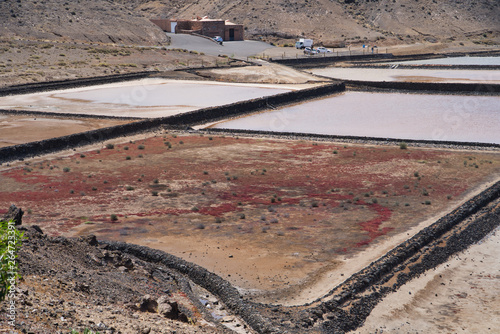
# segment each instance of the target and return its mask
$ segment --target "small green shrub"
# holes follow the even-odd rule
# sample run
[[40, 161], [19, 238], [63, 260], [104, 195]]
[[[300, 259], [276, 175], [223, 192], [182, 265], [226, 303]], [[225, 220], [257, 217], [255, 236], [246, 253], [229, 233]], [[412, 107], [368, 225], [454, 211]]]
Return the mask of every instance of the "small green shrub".
[[115, 214], [111, 214], [110, 218], [112, 222], [113, 221], [117, 221], [118, 220], [118, 216]]
[[63, 170], [65, 172], [69, 172], [70, 170], [70, 168], [68, 167], [64, 167]]
[[[99, 332], [95, 332], [91, 330], [86, 328], [81, 334], [100, 334]], [[75, 330], [70, 330], [72, 331], [68, 334], [79, 334], [81, 333]]]
[[145, 148], [145, 146], [143, 145], [138, 145], [138, 149], [140, 150], [144, 150]]
[[16, 260], [18, 251], [22, 246], [22, 241], [25, 239], [24, 232], [20, 232], [15, 226], [13, 221], [5, 222], [0, 220], [0, 301], [5, 300], [10, 290], [15, 288], [15, 281], [20, 277], [18, 267], [18, 263]]
[[114, 149], [114, 144], [109, 143], [109, 144], [106, 145], [106, 148], [109, 149]]
[[403, 142], [399, 143], [400, 150], [401, 149], [406, 150], [408, 146], [407, 147], [407, 143]]

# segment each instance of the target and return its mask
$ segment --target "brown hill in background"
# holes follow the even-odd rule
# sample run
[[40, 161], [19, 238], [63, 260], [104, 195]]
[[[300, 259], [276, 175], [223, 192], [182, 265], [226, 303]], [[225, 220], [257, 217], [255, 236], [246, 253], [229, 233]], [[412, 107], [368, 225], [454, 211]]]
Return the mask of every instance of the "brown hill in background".
[[131, 45], [155, 45], [168, 42], [167, 38], [163, 32], [146, 18], [138, 14], [128, 10], [123, 6], [112, 1], [98, 0], [82, 0], [74, 1], [44, 0], [39, 1], [25, 0], [8, 0], [0, 2], [0, 35], [2, 39], [23, 38], [46, 40], [111, 43]]
[[189, 18], [197, 16], [205, 16], [228, 19], [246, 25], [246, 38], [261, 37], [294, 38], [301, 36], [311, 37], [325, 42], [333, 40], [354, 40], [394, 38], [408, 42], [423, 40], [429, 41], [453, 39], [462, 40], [470, 39], [482, 44], [498, 42], [500, 27], [500, 3], [495, 0], [439, 0], [307, 0], [296, 1], [288, 0], [241, 0], [237, 1], [207, 0], [168, 1], [164, 0], [118, 0], [130, 11], [137, 10], [147, 17], [176, 18]]
[[383, 40], [407, 43], [418, 41], [471, 41], [477, 44], [498, 44], [500, 40], [500, 3], [496, 0], [357, 0], [239, 0], [235, 1], [213, 0], [82, 0], [74, 1], [40, 0], [9, 0], [0, 2], [0, 35], [5, 38], [14, 36], [40, 39], [88, 41], [106, 43], [145, 45], [167, 43], [167, 37], [147, 19], [152, 18], [189, 18], [200, 16], [228, 19], [245, 25], [247, 39], [261, 38], [269, 41], [292, 40], [300, 36], [314, 38], [327, 44], [334, 41], [362, 42], [366, 40]]

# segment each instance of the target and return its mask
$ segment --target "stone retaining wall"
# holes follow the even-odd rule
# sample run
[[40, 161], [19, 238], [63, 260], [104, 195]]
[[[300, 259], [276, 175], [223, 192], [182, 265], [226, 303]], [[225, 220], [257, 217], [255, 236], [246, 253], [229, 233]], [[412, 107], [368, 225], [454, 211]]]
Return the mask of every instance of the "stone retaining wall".
[[385, 54], [377, 54], [361, 55], [339, 56], [323, 56], [319, 55], [306, 58], [286, 58], [282, 59], [278, 58], [269, 59], [273, 62], [284, 65], [295, 67], [305, 67], [309, 68], [314, 67], [322, 67], [327, 66], [333, 64], [337, 62], [354, 61], [367, 60], [373, 60], [392, 59], [394, 54], [387, 53]]
[[[418, 233], [395, 248], [382, 257], [348, 279], [330, 292], [330, 301], [324, 302], [313, 308], [317, 311], [325, 313], [333, 312], [338, 314], [336, 321], [327, 321], [321, 325], [326, 329], [335, 329], [341, 332], [355, 329], [362, 324], [371, 311], [385, 295], [396, 290], [407, 282], [428, 270], [434, 268], [447, 261], [450, 256], [481, 240], [493, 230], [500, 225], [500, 208], [496, 205], [490, 208], [485, 206], [500, 199], [500, 181], [492, 186]], [[338, 308], [349, 303], [349, 313], [337, 312]], [[388, 288], [385, 283], [395, 277], [397, 282]], [[480, 211], [479, 217], [469, 218]], [[444, 234], [448, 235], [443, 239]], [[464, 224], [459, 228], [459, 224]]]
[[[451, 255], [466, 248], [482, 239], [495, 228], [500, 225], [500, 209], [497, 205], [491, 208], [486, 206], [500, 198], [500, 181], [487, 189], [398, 246], [379, 259], [351, 277], [331, 291], [328, 295], [314, 303], [299, 307], [276, 307], [272, 305], [258, 304], [245, 300], [229, 282], [202, 267], [161, 251], [120, 242], [106, 242], [110, 248], [131, 254], [148, 262], [159, 262], [188, 276], [191, 280], [219, 297], [231, 311], [239, 315], [258, 333], [295, 333], [318, 332], [318, 328], [325, 333], [342, 333], [359, 327], [383, 297], [424, 272], [446, 262]], [[398, 281], [391, 287], [381, 287], [396, 274]], [[482, 213], [458, 229], [452, 230], [478, 212]], [[279, 322], [271, 320], [264, 315], [270, 313], [279, 315]], [[287, 321], [299, 327], [288, 328], [283, 324]], [[450, 234], [443, 244], [440, 240], [446, 233]], [[402, 273], [405, 267], [409, 268], [408, 273]]]
[[60, 89], [65, 89], [88, 86], [103, 84], [140, 79], [149, 77], [160, 72], [154, 71], [148, 71], [146, 72], [141, 72], [122, 74], [76, 79], [69, 79], [46, 82], [22, 84], [5, 87], [0, 87], [0, 96], [15, 95], [49, 91]]
[[101, 115], [87, 114], [60, 113], [52, 112], [47, 112], [24, 110], [12, 110], [0, 109], [0, 114], [19, 116], [35, 116], [44, 117], [72, 119], [76, 118], [81, 119], [97, 119], [120, 120], [142, 120], [143, 118], [136, 117], [116, 116]]
[[221, 106], [201, 109], [168, 117], [141, 120], [136, 122], [105, 128], [34, 142], [0, 148], [0, 163], [73, 148], [100, 142], [111, 139], [157, 129], [163, 126], [174, 126], [180, 128], [187, 128], [193, 125], [207, 123], [270, 108], [298, 102], [337, 93], [345, 90], [345, 86], [341, 84], [329, 84], [311, 88], [283, 93], [271, 96], [249, 100]]
[[478, 149], [491, 149], [493, 150], [500, 149], [500, 144], [489, 143], [467, 142], [428, 140], [405, 139], [397, 138], [383, 138], [375, 137], [351, 136], [318, 134], [289, 132], [280, 132], [253, 130], [235, 129], [213, 128], [199, 130], [209, 133], [222, 133], [232, 135], [240, 135], [259, 136], [274, 137], [284, 139], [288, 139], [317, 140], [345, 142], [367, 144], [398, 145], [403, 142], [416, 146], [430, 146], [465, 149], [465, 148]]
[[343, 80], [349, 89], [380, 89], [400, 91], [413, 91], [439, 93], [461, 93], [496, 94], [500, 93], [500, 84], [468, 83], [443, 83], [409, 82], [385, 81], [370, 81], [348, 80]]
[[251, 327], [259, 333], [278, 333], [280, 331], [272, 326], [267, 319], [261, 316], [255, 304], [244, 300], [235, 288], [228, 282], [219, 276], [198, 265], [186, 261], [182, 259], [162, 251], [151, 249], [147, 247], [119, 242], [105, 242], [110, 249], [116, 250], [133, 255], [143, 260], [154, 263], [160, 263], [179, 272], [188, 276], [190, 280], [206, 289], [215, 295], [219, 297], [226, 306], [228, 308], [237, 315], [241, 316]]

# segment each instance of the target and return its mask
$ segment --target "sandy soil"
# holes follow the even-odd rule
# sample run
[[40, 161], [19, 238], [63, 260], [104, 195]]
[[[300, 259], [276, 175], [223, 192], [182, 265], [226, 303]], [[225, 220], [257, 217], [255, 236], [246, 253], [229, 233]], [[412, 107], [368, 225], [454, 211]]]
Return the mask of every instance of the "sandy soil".
[[278, 84], [304, 84], [324, 81], [324, 80], [304, 72], [296, 70], [292, 68], [274, 63], [270, 63], [260, 60], [255, 60], [255, 62], [261, 66], [252, 66], [235, 68], [206, 70], [197, 71], [198, 74], [202, 76], [206, 76], [212, 79], [218, 80], [240, 82], [256, 82]]
[[63, 136], [71, 134], [128, 123], [128, 121], [118, 120], [94, 119], [74, 119], [39, 116], [18, 116], [10, 114], [0, 114], [0, 147], [9, 146]]
[[[27, 210], [26, 224], [39, 224], [49, 234], [78, 235], [93, 233], [102, 239], [121, 240], [162, 249], [212, 270], [260, 300], [291, 305], [321, 297], [327, 287], [341, 281], [376, 257], [375, 249], [381, 254], [419, 228], [422, 221], [432, 222], [434, 218], [455, 207], [475, 188], [498, 174], [499, 154], [418, 149], [402, 150], [398, 147], [377, 147], [311, 142], [169, 134], [164, 136], [115, 140], [115, 149], [83, 150], [35, 159], [2, 167], [0, 176], [3, 186], [0, 196], [0, 207], [7, 207], [13, 202]], [[118, 220], [109, 220], [116, 213]], [[365, 257], [366, 251], [374, 257]]]
[[479, 243], [456, 255], [448, 262], [412, 281], [384, 299], [372, 312], [361, 329], [354, 332], [358, 333], [495, 333], [500, 327], [500, 301], [497, 297], [500, 293], [500, 263], [498, 259], [500, 255], [500, 231], [498, 227], [494, 232]]
[[114, 45], [99, 43], [84, 43], [45, 41], [35, 41], [15, 39], [0, 40], [0, 87], [18, 84], [98, 76], [113, 74], [157, 70], [166, 71], [190, 67], [207, 66], [214, 66], [221, 63], [227, 63], [227, 59], [187, 52], [183, 50], [168, 50], [157, 47], [125, 46], [121, 47]]

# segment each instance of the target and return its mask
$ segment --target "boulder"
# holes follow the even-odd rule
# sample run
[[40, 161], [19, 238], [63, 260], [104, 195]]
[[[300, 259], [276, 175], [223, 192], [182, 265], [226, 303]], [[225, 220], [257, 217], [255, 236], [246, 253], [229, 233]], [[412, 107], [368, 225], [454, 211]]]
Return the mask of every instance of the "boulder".
[[140, 298], [139, 307], [140, 311], [145, 312], [147, 312], [156, 313], [158, 309], [158, 302], [150, 295], [146, 295]]
[[3, 220], [6, 221], [14, 221], [16, 226], [21, 225], [22, 223], [22, 217], [24, 213], [23, 209], [18, 208], [13, 204], [12, 204], [9, 209], [7, 213], [4, 215]]

